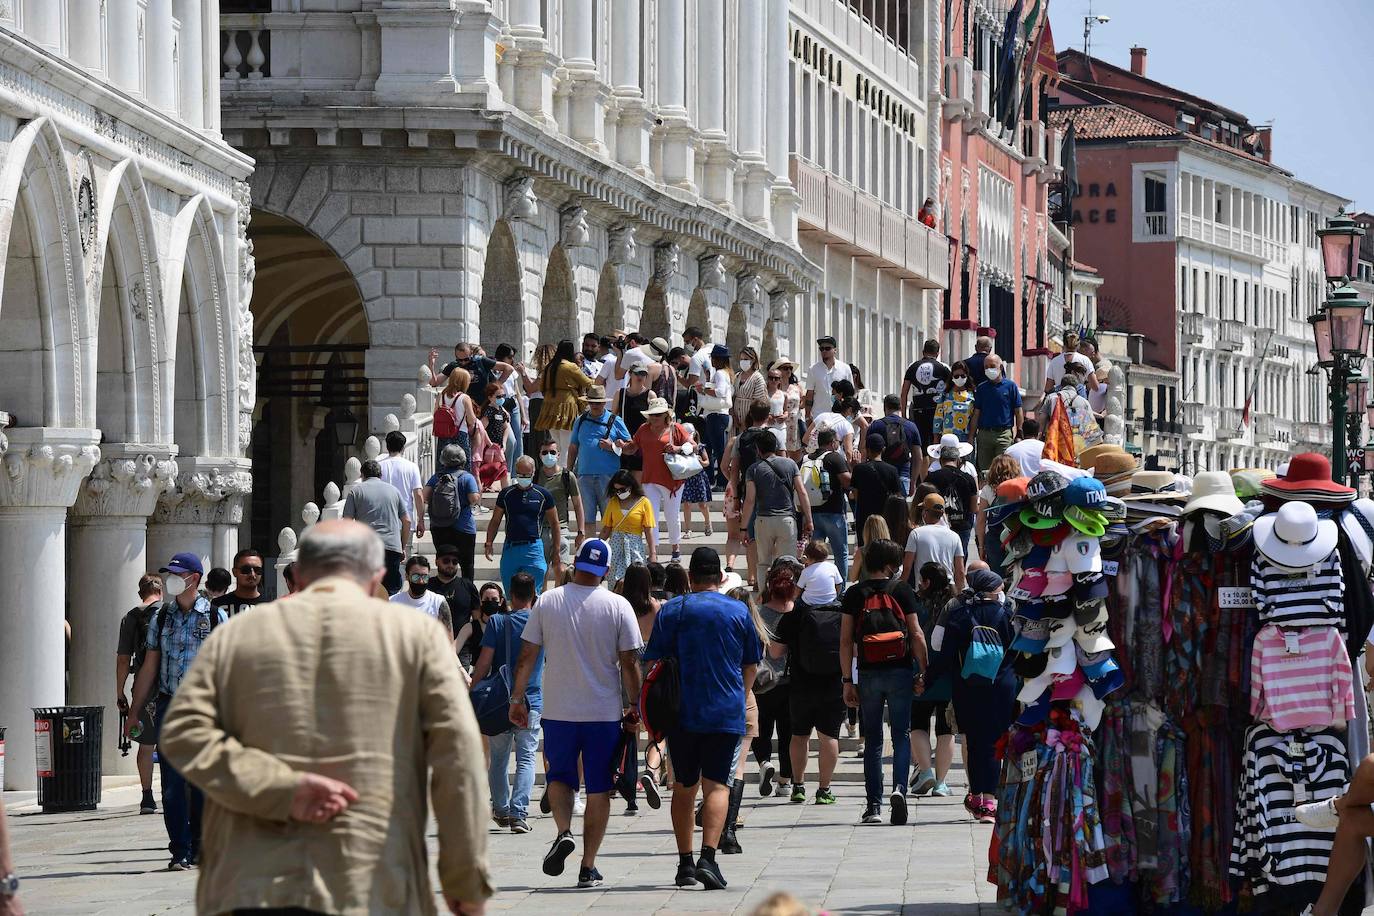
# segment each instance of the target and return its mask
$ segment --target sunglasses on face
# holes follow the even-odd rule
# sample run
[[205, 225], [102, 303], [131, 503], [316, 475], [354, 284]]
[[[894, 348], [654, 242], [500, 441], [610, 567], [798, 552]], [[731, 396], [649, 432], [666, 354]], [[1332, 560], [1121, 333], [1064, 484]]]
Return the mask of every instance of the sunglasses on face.
[[555, 450], [547, 450], [539, 452], [542, 455], [548, 455], [557, 456], [559, 451]]
[[832, 351], [835, 349], [833, 346], [823, 346], [819, 348], [821, 352], [825, 352]]
[[781, 376], [775, 375], [768, 376], [768, 380], [773, 381], [781, 381]]
[[259, 566], [241, 566], [237, 569], [239, 573], [245, 575], [254, 575], [261, 576], [263, 572], [263, 567]]
[[415, 574], [409, 577], [409, 582], [413, 584], [424, 584], [428, 582], [430, 576], [426, 575]]

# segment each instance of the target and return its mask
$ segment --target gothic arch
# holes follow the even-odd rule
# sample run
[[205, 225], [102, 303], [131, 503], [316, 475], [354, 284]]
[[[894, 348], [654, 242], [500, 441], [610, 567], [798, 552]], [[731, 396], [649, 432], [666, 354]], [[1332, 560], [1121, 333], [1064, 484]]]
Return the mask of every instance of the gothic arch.
[[542, 342], [557, 342], [567, 338], [578, 345], [581, 332], [575, 282], [572, 267], [563, 244], [556, 244], [550, 254], [546, 269], [541, 300], [541, 312], [539, 332], [536, 338]]
[[612, 329], [625, 328], [625, 312], [621, 289], [618, 267], [608, 261], [603, 267], [599, 277], [594, 316], [593, 331], [600, 335], [607, 335]]
[[93, 427], [95, 379], [90, 311], [87, 307], [79, 221], [60, 137], [48, 118], [36, 118], [21, 129], [7, 149], [0, 171], [0, 247], [5, 251], [0, 266], [0, 365], [4, 365], [7, 404], [24, 426]]
[[685, 327], [696, 327], [702, 330], [706, 340], [712, 340], [712, 330], [708, 298], [705, 290], [700, 287], [696, 287], [691, 295], [688, 308]]
[[521, 267], [516, 241], [508, 220], [502, 219], [496, 222], [488, 240], [483, 272], [481, 297], [479, 307], [479, 340], [490, 354], [501, 343], [509, 343], [521, 352], [525, 341], [524, 304], [522, 292]]
[[105, 193], [100, 206], [92, 275], [101, 281], [90, 291], [96, 338], [94, 360], [97, 382], [94, 401], [96, 421], [105, 442], [164, 443], [172, 425], [164, 415], [161, 387], [165, 356], [162, 330], [163, 304], [156, 237], [143, 179], [135, 163], [125, 159], [107, 175]]
[[670, 319], [665, 288], [661, 283], [653, 282], [645, 292], [638, 330], [649, 338], [662, 337], [666, 340], [672, 336]]

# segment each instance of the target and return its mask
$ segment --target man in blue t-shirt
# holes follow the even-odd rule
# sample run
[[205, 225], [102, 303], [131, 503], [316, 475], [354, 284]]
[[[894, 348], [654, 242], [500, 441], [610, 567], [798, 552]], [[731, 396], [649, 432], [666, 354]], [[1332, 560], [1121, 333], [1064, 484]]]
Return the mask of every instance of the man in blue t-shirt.
[[[488, 774], [494, 820], [501, 826], [509, 826], [513, 833], [525, 834], [531, 831], [526, 815], [535, 776], [535, 761], [540, 731], [544, 655], [542, 647], [538, 653], [524, 694], [529, 715], [527, 724], [490, 738], [490, 762]], [[480, 653], [471, 673], [474, 686], [491, 673], [507, 666], [513, 680], [522, 643], [522, 637], [536, 594], [535, 579], [521, 571], [512, 577], [508, 595], [510, 611], [490, 616], [482, 635]], [[507, 774], [508, 757], [515, 753], [515, 774], [513, 790]]]
[[450, 444], [442, 450], [437, 471], [427, 480], [422, 492], [423, 500], [429, 511], [431, 537], [436, 548], [451, 545], [457, 548], [457, 553], [463, 576], [470, 581], [474, 576], [475, 543], [477, 531], [473, 509], [480, 502], [480, 488], [476, 479], [467, 469], [468, 460], [466, 452], [458, 444]]
[[623, 419], [609, 411], [604, 385], [592, 385], [586, 394], [588, 409], [574, 421], [568, 452], [568, 465], [573, 468], [577, 479], [588, 530], [595, 530], [599, 519], [606, 509], [610, 479], [620, 468], [620, 457], [611, 449], [598, 446], [603, 439], [613, 442], [629, 441], [631, 437]]
[[[535, 464], [531, 456], [523, 456], [516, 461], [514, 484], [503, 489], [498, 495], [486, 533], [484, 555], [489, 562], [493, 559], [495, 537], [504, 518], [506, 525], [506, 535], [500, 562], [501, 575], [506, 593], [510, 592], [512, 577], [518, 572], [528, 572], [541, 586], [548, 570], [540, 529], [541, 518], [553, 529], [559, 525], [555, 498], [546, 488], [534, 484]], [[563, 573], [561, 558], [554, 556], [555, 580], [561, 580]]]
[[[673, 789], [672, 818], [679, 855], [677, 886], [690, 886], [700, 882], [711, 890], [727, 886], [714, 857], [728, 820], [731, 824], [744, 788], [740, 779], [726, 793], [736, 753], [745, 733], [745, 705], [762, 653], [762, 644], [745, 604], [718, 592], [723, 573], [718, 552], [705, 546], [694, 551], [688, 567], [692, 593], [669, 601], [661, 608], [643, 658], [645, 662], [673, 656], [678, 662], [681, 697], [678, 729], [667, 737], [676, 782]], [[702, 815], [703, 843], [700, 858], [693, 864], [693, 810], [699, 782], [704, 782]]]
[[978, 385], [975, 391], [968, 435], [976, 442], [976, 462], [979, 472], [985, 474], [993, 461], [1012, 444], [1023, 419], [1022, 400], [1019, 388], [1015, 382], [1005, 377], [1001, 358], [995, 354], [989, 354], [984, 363], [984, 374], [987, 380]]
[[884, 442], [882, 456], [883, 460], [897, 469], [904, 493], [909, 495], [913, 471], [919, 476], [925, 469], [924, 441], [918, 424], [901, 416], [901, 402], [897, 395], [888, 394], [883, 398], [884, 416], [870, 425], [868, 435], [880, 435]]

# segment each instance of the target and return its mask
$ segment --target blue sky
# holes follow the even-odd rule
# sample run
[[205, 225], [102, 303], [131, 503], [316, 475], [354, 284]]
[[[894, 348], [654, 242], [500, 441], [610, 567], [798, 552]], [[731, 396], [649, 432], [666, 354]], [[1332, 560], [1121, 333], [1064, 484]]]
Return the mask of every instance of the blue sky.
[[[1148, 48], [1147, 76], [1239, 111], [1256, 124], [1274, 121], [1274, 162], [1311, 184], [1355, 200], [1357, 209], [1374, 210], [1374, 58], [1367, 43], [1374, 32], [1374, 3], [1369, 0], [1312, 0], [1300, 4], [1287, 0], [1092, 0], [1092, 13], [1109, 16], [1111, 22], [1093, 28], [1092, 56], [1129, 68], [1131, 45]], [[1089, 0], [1050, 0], [1050, 16], [1057, 49], [1083, 47], [1083, 23]]]

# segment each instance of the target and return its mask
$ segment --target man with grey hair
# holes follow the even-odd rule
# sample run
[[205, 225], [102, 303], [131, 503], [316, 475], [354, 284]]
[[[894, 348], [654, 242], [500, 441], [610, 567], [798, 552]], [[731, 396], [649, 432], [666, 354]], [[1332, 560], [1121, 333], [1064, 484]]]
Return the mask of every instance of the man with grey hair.
[[374, 531], [354, 520], [321, 521], [302, 536], [297, 561], [301, 590], [288, 603], [274, 602], [219, 627], [194, 662], [166, 715], [160, 749], [207, 797], [197, 910], [206, 914], [268, 909], [297, 912], [436, 912], [425, 853], [425, 826], [431, 807], [438, 828], [440, 885], [451, 913], [479, 914], [492, 891], [486, 855], [489, 798], [479, 730], [445, 630], [428, 615], [401, 613], [372, 595], [384, 574], [384, 546]]
[[472, 580], [474, 574], [476, 529], [474, 509], [480, 502], [480, 485], [467, 468], [467, 454], [460, 445], [450, 444], [441, 451], [437, 470], [426, 483], [422, 492], [423, 501], [429, 511], [431, 536], [437, 552], [439, 548], [451, 546], [456, 547], [458, 560], [464, 579]]
[[[493, 560], [495, 538], [503, 520], [506, 524], [504, 545], [501, 553], [500, 568], [504, 591], [509, 594], [512, 577], [518, 572], [529, 572], [541, 589], [548, 570], [543, 541], [540, 534], [541, 523], [556, 531], [559, 527], [556, 502], [549, 490], [534, 483], [535, 465], [531, 456], [523, 456], [515, 462], [515, 483], [500, 491], [487, 527], [484, 553], [487, 560]], [[561, 580], [563, 573], [562, 559], [557, 555], [553, 555], [554, 580]]]
[[984, 363], [984, 381], [976, 388], [968, 434], [976, 443], [976, 459], [978, 471], [984, 475], [995, 458], [1001, 455], [1014, 441], [1023, 419], [1022, 398], [1018, 384], [1004, 376], [1002, 359], [995, 354], [989, 354]]
[[388, 594], [395, 594], [401, 587], [401, 563], [404, 559], [403, 544], [409, 541], [409, 534], [412, 521], [407, 513], [399, 491], [383, 479], [380, 463], [373, 458], [362, 463], [361, 470], [362, 479], [352, 486], [346, 497], [342, 513], [345, 518], [356, 519], [370, 526], [382, 540], [385, 556], [385, 574], [382, 583]]

